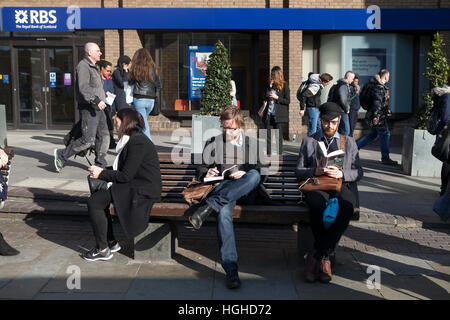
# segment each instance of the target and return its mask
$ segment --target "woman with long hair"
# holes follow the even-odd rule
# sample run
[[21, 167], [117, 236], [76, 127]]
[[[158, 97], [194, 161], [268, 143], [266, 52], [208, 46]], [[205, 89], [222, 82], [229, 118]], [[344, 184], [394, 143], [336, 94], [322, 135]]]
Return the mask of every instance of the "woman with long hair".
[[112, 75], [112, 79], [114, 84], [114, 88], [116, 96], [112, 108], [113, 111], [117, 111], [121, 109], [131, 107], [127, 104], [124, 93], [124, 83], [128, 81], [128, 74], [131, 60], [127, 55], [123, 55], [118, 58], [116, 69]]
[[134, 85], [133, 94], [133, 103], [134, 107], [142, 116], [144, 120], [145, 126], [144, 132], [150, 140], [151, 140], [148, 122], [147, 118], [155, 105], [157, 94], [161, 88], [160, 73], [160, 69], [155, 63], [149, 51], [145, 48], [141, 48], [135, 52], [131, 62], [131, 67], [129, 75], [129, 83]]
[[144, 122], [141, 115], [132, 108], [125, 108], [118, 111], [115, 120], [115, 127], [119, 137], [116, 149], [118, 153], [113, 166], [105, 169], [97, 166], [88, 167], [91, 179], [99, 179], [105, 181], [104, 185], [92, 193], [88, 201], [88, 211], [91, 221], [97, 246], [82, 256], [87, 261], [108, 260], [112, 258], [112, 253], [120, 250], [120, 244], [114, 239], [111, 216], [109, 210], [110, 203], [114, 203], [114, 207], [122, 227], [128, 239], [132, 239], [144, 231], [148, 224], [150, 211], [154, 203], [160, 200], [161, 188], [161, 176], [158, 156], [154, 144], [142, 132]]
[[267, 153], [269, 154], [274, 153], [271, 147], [272, 131], [278, 131], [278, 145], [279, 155], [281, 155], [283, 151], [283, 133], [287, 127], [289, 120], [289, 114], [290, 92], [287, 82], [284, 79], [283, 73], [280, 67], [276, 66], [272, 68], [263, 99], [263, 100], [267, 102], [267, 106], [264, 111], [262, 119], [265, 129], [267, 129]]

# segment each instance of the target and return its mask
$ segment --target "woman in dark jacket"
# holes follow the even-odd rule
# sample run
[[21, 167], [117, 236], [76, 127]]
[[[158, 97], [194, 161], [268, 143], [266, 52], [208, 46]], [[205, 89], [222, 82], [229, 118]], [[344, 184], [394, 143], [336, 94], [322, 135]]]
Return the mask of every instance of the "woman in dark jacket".
[[128, 56], [124, 55], [119, 57], [116, 68], [112, 76], [116, 97], [113, 104], [112, 109], [118, 111], [121, 109], [130, 107], [130, 105], [126, 103], [124, 92], [124, 82], [128, 82], [128, 74], [131, 60]]
[[264, 125], [267, 130], [267, 153], [271, 154], [271, 141], [272, 129], [279, 129], [279, 154], [281, 155], [283, 151], [283, 133], [289, 121], [290, 91], [287, 82], [284, 81], [284, 77], [281, 68], [277, 66], [274, 66], [271, 71], [270, 77], [268, 81], [268, 85], [265, 90], [264, 100], [267, 101], [267, 106], [264, 112], [262, 119]]
[[95, 166], [89, 167], [90, 177], [108, 182], [108, 188], [100, 190], [92, 194], [88, 201], [88, 210], [92, 224], [97, 247], [84, 254], [82, 258], [91, 261], [112, 259], [112, 252], [120, 251], [120, 246], [114, 238], [109, 207], [110, 203], [114, 203], [115, 210], [127, 238], [132, 239], [144, 231], [148, 224], [150, 211], [154, 203], [159, 201], [161, 192], [161, 177], [158, 156], [154, 144], [141, 132], [144, 126], [143, 119], [137, 111], [131, 108], [126, 108], [118, 111], [115, 121], [115, 126], [120, 139], [116, 146], [118, 154], [112, 168], [105, 169]]
[[144, 120], [145, 126], [144, 134], [151, 140], [148, 122], [148, 117], [155, 105], [158, 90], [161, 90], [160, 73], [159, 69], [153, 60], [149, 51], [145, 48], [141, 48], [135, 52], [131, 63], [131, 67], [129, 77], [129, 84], [134, 85], [133, 94], [133, 106], [142, 116]]

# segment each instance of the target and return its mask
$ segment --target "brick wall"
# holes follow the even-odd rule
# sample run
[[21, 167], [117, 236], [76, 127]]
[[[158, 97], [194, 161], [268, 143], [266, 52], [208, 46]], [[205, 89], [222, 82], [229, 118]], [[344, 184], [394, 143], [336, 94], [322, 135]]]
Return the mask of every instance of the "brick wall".
[[292, 138], [293, 134], [295, 134], [299, 137], [304, 130], [302, 124], [302, 120], [299, 113], [299, 103], [296, 97], [296, 92], [301, 82], [302, 66], [302, 31], [298, 31], [290, 30], [289, 33], [289, 79], [290, 95], [289, 118], [289, 138]]

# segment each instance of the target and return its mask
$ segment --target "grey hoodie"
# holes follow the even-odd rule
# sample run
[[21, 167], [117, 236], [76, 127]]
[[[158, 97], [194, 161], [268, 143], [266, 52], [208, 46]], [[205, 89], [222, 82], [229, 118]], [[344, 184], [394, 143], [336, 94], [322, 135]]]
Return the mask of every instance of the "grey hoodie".
[[76, 68], [76, 96], [78, 104], [78, 109], [85, 109], [90, 107], [96, 110], [100, 110], [98, 106], [99, 103], [106, 100], [105, 93], [103, 88], [103, 84], [99, 70], [98, 66], [92, 63], [89, 59], [85, 57], [84, 59], [79, 62]]

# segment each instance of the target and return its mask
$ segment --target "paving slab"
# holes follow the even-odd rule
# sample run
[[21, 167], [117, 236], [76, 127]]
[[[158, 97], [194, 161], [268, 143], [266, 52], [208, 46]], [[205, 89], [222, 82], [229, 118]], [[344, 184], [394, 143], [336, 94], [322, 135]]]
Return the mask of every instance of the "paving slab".
[[450, 282], [438, 278], [430, 275], [402, 276], [386, 274], [381, 275], [381, 286], [380, 291], [384, 298], [390, 300], [450, 300]]
[[356, 252], [352, 255], [355, 257], [359, 264], [366, 268], [369, 266], [378, 266], [383, 274], [400, 276], [417, 275], [436, 275], [439, 273], [431, 267], [419, 254], [399, 254], [388, 252]]

